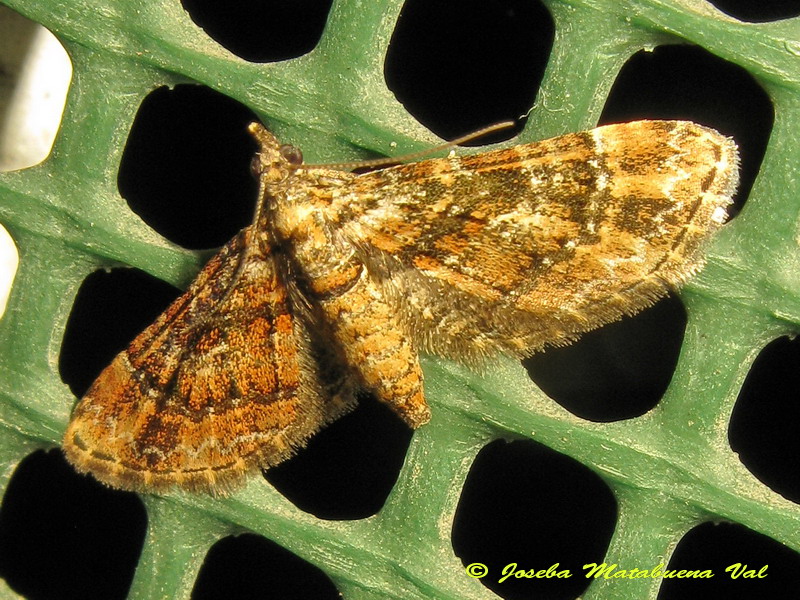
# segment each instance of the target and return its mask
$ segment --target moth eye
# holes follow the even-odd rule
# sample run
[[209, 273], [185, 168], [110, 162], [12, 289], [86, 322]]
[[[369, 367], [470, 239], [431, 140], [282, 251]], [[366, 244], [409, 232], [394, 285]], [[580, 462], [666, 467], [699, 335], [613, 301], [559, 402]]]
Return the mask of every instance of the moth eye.
[[282, 145], [279, 150], [281, 156], [291, 164], [295, 166], [299, 166], [303, 164], [303, 159], [302, 152], [297, 148], [291, 145]]

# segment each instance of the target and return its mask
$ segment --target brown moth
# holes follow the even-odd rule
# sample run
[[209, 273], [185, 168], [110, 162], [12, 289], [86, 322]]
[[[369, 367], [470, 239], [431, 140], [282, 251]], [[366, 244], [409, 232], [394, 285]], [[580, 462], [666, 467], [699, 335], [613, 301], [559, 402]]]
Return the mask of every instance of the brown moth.
[[733, 141], [704, 126], [680, 121], [643, 121], [602, 127], [531, 144], [464, 157], [431, 159], [363, 174], [303, 165], [298, 150], [281, 144], [258, 123], [249, 127], [261, 147], [253, 163], [261, 182], [254, 221], [213, 257], [186, 291], [101, 373], [74, 411], [62, 444], [72, 465], [113, 487], [144, 492], [181, 488], [224, 495], [240, 486], [249, 473], [284, 461], [321, 428], [354, 407], [356, 389], [369, 390], [414, 429], [430, 420], [417, 353], [429, 353], [477, 366], [500, 353], [523, 358], [545, 346], [569, 343], [582, 333], [643, 309], [700, 268], [703, 243], [723, 222], [738, 179], [738, 153]]

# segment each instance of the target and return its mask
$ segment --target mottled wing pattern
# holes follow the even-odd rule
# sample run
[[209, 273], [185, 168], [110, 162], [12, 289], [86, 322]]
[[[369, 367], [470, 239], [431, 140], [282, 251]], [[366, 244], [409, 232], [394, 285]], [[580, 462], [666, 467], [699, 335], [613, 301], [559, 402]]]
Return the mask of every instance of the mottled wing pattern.
[[642, 121], [604, 127], [523, 146], [472, 156], [427, 160], [358, 176], [336, 200], [342, 215], [341, 235], [360, 247], [367, 265], [395, 302], [422, 350], [475, 363], [499, 351], [525, 356], [546, 344], [565, 344], [586, 331], [644, 308], [701, 266], [699, 250], [709, 233], [723, 223], [739, 175], [735, 143], [714, 131], [690, 122]]
[[250, 471], [280, 463], [320, 428], [354, 406], [356, 385], [371, 391], [415, 428], [428, 420], [417, 353], [418, 349], [476, 364], [500, 351], [523, 357], [546, 344], [564, 344], [589, 330], [643, 308], [700, 267], [702, 243], [722, 222], [737, 180], [737, 152], [732, 141], [707, 128], [688, 122], [645, 121], [611, 126], [471, 157], [428, 160], [358, 176], [317, 167], [302, 167], [299, 155], [256, 123], [249, 128], [261, 146], [253, 164], [262, 184], [253, 226], [244, 229], [209, 262], [185, 293], [102, 372], [74, 410], [63, 444], [67, 457], [79, 469], [114, 487], [138, 491], [163, 491], [173, 486], [224, 495], [239, 485]]
[[314, 363], [319, 357], [301, 319], [294, 318], [286, 287], [280, 279], [275, 256], [261, 247], [268, 244], [248, 227], [213, 257], [186, 292], [104, 370], [75, 409], [64, 439], [64, 448], [70, 461], [81, 471], [88, 472], [113, 487], [138, 491], [164, 490], [176, 484], [187, 489], [224, 494], [238, 486], [250, 471], [281, 462], [322, 426], [353, 406], [354, 395], [335, 374], [327, 373]]

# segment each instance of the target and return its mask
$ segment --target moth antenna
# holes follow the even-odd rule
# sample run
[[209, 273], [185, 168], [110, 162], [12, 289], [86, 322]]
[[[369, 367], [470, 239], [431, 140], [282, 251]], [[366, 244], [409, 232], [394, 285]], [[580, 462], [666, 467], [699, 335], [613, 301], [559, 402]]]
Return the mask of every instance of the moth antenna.
[[349, 162], [322, 164], [307, 164], [302, 166], [306, 168], [324, 168], [340, 170], [351, 170], [361, 168], [368, 168], [388, 166], [400, 163], [407, 163], [453, 147], [482, 137], [495, 132], [505, 130], [514, 126], [515, 121], [504, 121], [483, 128], [450, 141], [421, 151], [395, 157], [388, 157]]

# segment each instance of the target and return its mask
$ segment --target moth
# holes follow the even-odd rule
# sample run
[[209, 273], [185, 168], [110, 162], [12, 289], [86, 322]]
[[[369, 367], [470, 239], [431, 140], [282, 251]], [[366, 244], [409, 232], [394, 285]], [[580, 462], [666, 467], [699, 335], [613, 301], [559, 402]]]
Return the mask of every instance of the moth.
[[306, 444], [314, 432], [354, 408], [357, 389], [369, 391], [414, 429], [429, 420], [418, 353], [434, 354], [478, 367], [500, 354], [523, 358], [547, 345], [565, 345], [585, 332], [645, 308], [700, 268], [705, 240], [722, 224], [739, 176], [736, 143], [705, 126], [679, 121], [640, 121], [601, 127], [540, 142], [463, 157], [435, 158], [361, 174], [303, 164], [299, 150], [281, 143], [258, 122], [248, 127], [260, 148], [252, 163], [260, 181], [255, 219], [211, 259], [187, 290], [104, 370], [76, 406], [62, 442], [67, 457], [79, 472], [87, 472], [111, 487], [142, 492], [161, 492], [176, 487], [224, 496], [242, 485], [249, 473], [280, 463]]

